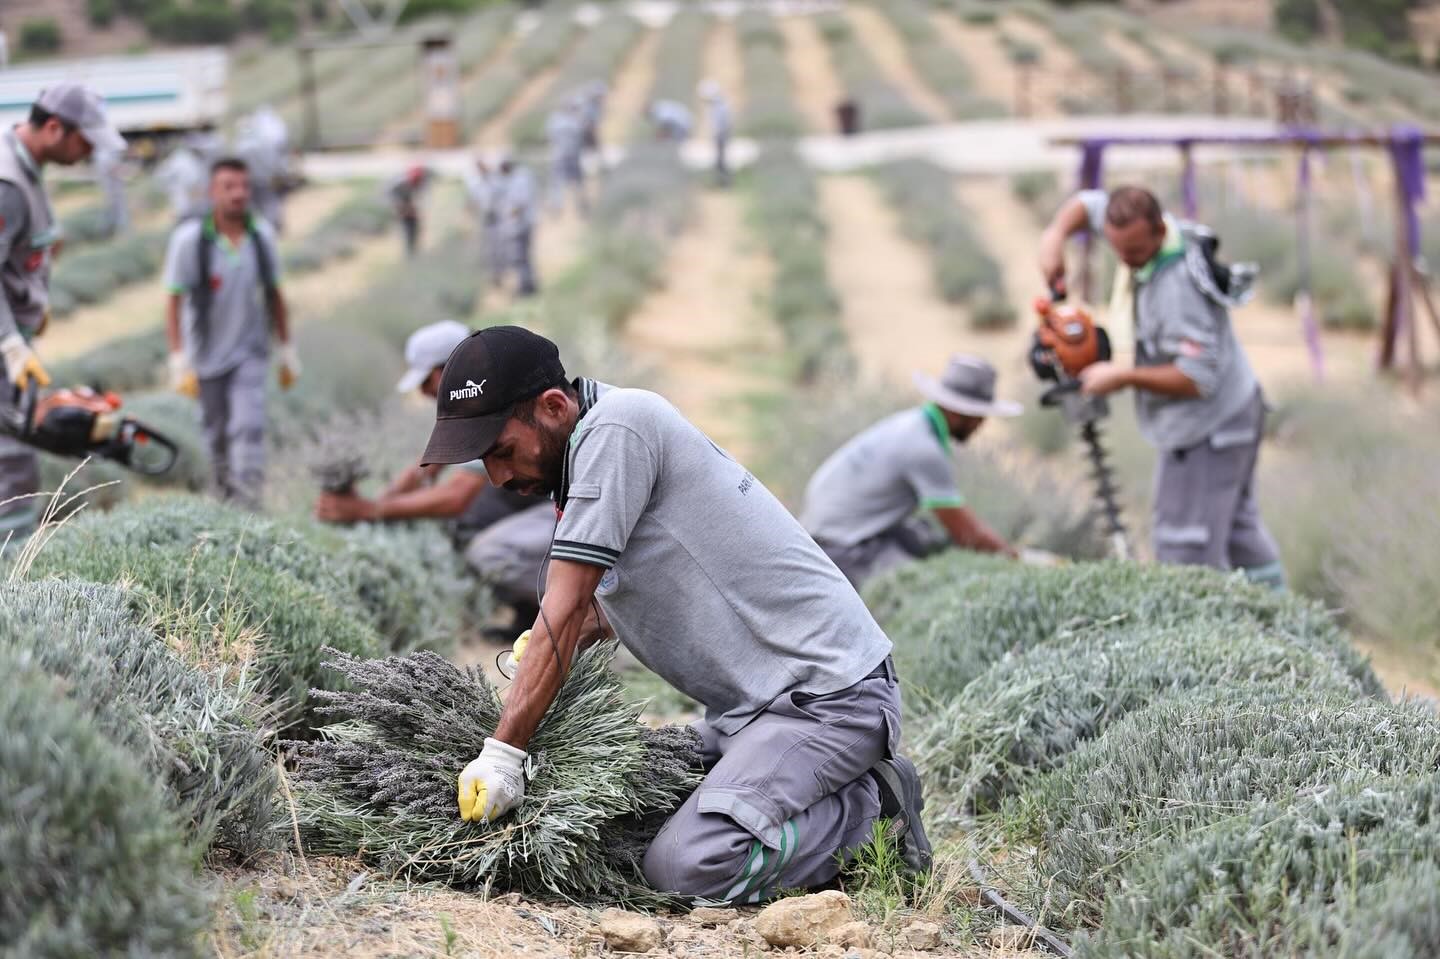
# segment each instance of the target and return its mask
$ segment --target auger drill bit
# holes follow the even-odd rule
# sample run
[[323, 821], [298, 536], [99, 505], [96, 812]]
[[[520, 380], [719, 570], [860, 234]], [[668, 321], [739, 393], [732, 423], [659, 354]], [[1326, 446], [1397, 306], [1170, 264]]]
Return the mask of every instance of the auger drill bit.
[[1114, 472], [1108, 460], [1097, 421], [1092, 419], [1083, 423], [1081, 433], [1086, 449], [1086, 454], [1092, 468], [1091, 478], [1095, 486], [1096, 495], [1106, 526], [1106, 531], [1114, 557], [1123, 560], [1129, 559], [1130, 554], [1127, 533], [1122, 521]]

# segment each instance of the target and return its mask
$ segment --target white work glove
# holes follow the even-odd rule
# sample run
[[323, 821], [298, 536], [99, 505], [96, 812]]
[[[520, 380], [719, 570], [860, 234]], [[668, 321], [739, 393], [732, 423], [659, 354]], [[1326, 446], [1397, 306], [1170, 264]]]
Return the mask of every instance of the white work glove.
[[508, 677], [513, 678], [516, 668], [531, 638], [531, 630], [527, 629], [518, 636], [503, 664], [502, 672]]
[[302, 371], [302, 366], [296, 349], [293, 343], [287, 342], [281, 345], [279, 352], [279, 363], [278, 380], [282, 390], [289, 390], [298, 379]]
[[32, 379], [38, 387], [50, 386], [51, 380], [38, 358], [20, 333], [13, 332], [0, 339], [0, 355], [2, 355], [6, 374], [11, 385], [20, 390], [26, 389]]
[[478, 757], [465, 767], [458, 778], [458, 805], [461, 819], [468, 822], [493, 822], [514, 808], [524, 796], [524, 765], [528, 755], [524, 751], [492, 737], [485, 739], [484, 746]]
[[171, 386], [175, 392], [193, 399], [198, 397], [199, 391], [197, 376], [184, 352], [179, 350], [169, 353], [167, 363]]

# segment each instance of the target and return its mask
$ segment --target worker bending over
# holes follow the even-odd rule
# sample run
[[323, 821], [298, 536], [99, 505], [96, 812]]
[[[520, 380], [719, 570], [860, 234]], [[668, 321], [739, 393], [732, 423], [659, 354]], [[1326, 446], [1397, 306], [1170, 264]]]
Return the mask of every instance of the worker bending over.
[[1096, 397], [1133, 387], [1140, 432], [1159, 453], [1152, 521], [1153, 550], [1158, 562], [1242, 569], [1249, 578], [1283, 589], [1285, 577], [1276, 545], [1261, 519], [1253, 482], [1266, 412], [1261, 388], [1231, 324], [1230, 309], [1248, 301], [1253, 272], [1223, 268], [1214, 261], [1215, 238], [1201, 226], [1180, 222], [1163, 212], [1156, 196], [1144, 189], [1127, 185], [1112, 192], [1083, 191], [1064, 203], [1042, 236], [1039, 265], [1051, 288], [1064, 286], [1065, 276], [1064, 246], [1068, 236], [1087, 230], [1103, 234], [1129, 272], [1120, 302], [1128, 302], [1134, 329], [1134, 366], [1098, 361], [1080, 372], [1082, 391]]
[[1022, 412], [1020, 404], [995, 398], [996, 373], [992, 365], [977, 356], [953, 356], [939, 381], [917, 372], [913, 382], [929, 402], [884, 418], [843, 445], [822, 464], [807, 486], [801, 518], [805, 527], [855, 586], [898, 565], [926, 555], [942, 544], [916, 510], [930, 511], [956, 547], [1015, 556], [1016, 550], [966, 507], [955, 477], [953, 453], [955, 443], [965, 443], [990, 416], [1011, 417]]
[[[489, 484], [482, 462], [474, 460], [447, 472], [443, 465], [416, 466], [402, 472], [380, 496], [371, 498], [354, 493], [322, 492], [314, 510], [320, 520], [339, 524], [433, 519], [453, 521], [453, 539], [479, 577], [491, 588], [497, 600], [514, 610], [515, 630], [527, 628], [537, 615], [536, 591], [554, 525], [554, 509], [549, 500], [524, 495]], [[432, 400], [437, 398], [442, 368], [455, 347], [472, 332], [460, 322], [445, 320], [422, 327], [408, 338], [405, 351], [408, 370], [396, 386], [399, 393], [418, 391]]]
[[559, 515], [541, 608], [496, 728], [479, 756], [459, 774], [458, 810], [464, 820], [497, 821], [525, 799], [526, 747], [557, 695], [578, 649], [602, 637], [608, 622], [641, 663], [706, 707], [697, 725], [708, 775], [659, 832], [644, 856], [643, 873], [659, 891], [718, 900], [754, 903], [787, 888], [814, 887], [836, 878], [842, 858], [869, 839], [876, 819], [893, 819], [904, 859], [916, 871], [929, 867], [930, 851], [919, 818], [922, 803], [915, 768], [896, 753], [900, 730], [900, 695], [887, 639], [853, 589], [774, 495], [654, 392], [611, 387], [585, 378], [568, 381], [554, 343], [519, 327], [492, 327], [471, 336], [450, 356], [441, 379], [436, 423], [423, 461], [450, 464], [482, 458], [492, 481], [517, 491], [552, 495]]

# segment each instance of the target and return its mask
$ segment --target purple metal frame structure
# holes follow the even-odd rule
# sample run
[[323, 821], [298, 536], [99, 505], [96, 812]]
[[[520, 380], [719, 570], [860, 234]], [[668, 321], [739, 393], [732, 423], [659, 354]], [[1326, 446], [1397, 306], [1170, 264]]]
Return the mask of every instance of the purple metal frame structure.
[[[1423, 152], [1426, 145], [1440, 145], [1440, 133], [1428, 133], [1404, 124], [1385, 134], [1357, 132], [1338, 133], [1290, 126], [1272, 134], [1200, 134], [1188, 136], [1119, 135], [1053, 139], [1052, 143], [1080, 148], [1079, 181], [1080, 189], [1098, 188], [1102, 183], [1105, 151], [1109, 148], [1132, 146], [1175, 146], [1182, 156], [1181, 193], [1186, 217], [1195, 218], [1198, 204], [1193, 151], [1194, 146], [1290, 147], [1299, 150], [1297, 230], [1303, 251], [1308, 249], [1310, 196], [1311, 190], [1310, 155], [1313, 150], [1362, 147], [1382, 148], [1389, 154], [1395, 179], [1396, 221], [1396, 250], [1390, 273], [1390, 287], [1377, 364], [1382, 369], [1393, 369], [1402, 337], [1408, 348], [1408, 369], [1412, 385], [1418, 386], [1421, 371], [1415, 303], [1418, 294], [1439, 336], [1440, 315], [1432, 298], [1423, 259], [1418, 205], [1425, 199], [1426, 173]], [[1301, 307], [1303, 331], [1317, 379], [1324, 374], [1318, 327], [1307, 304]], [[1085, 238], [1087, 257], [1091, 238]]]

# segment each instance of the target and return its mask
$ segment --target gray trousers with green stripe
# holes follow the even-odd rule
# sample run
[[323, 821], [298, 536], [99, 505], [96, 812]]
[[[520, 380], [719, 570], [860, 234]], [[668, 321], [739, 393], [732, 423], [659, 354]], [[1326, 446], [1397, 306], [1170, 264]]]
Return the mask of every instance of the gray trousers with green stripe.
[[[43, 503], [38, 497], [30, 496], [40, 489], [39, 461], [34, 449], [9, 436], [0, 435], [0, 502], [11, 501], [0, 507], [0, 543], [9, 533], [21, 538], [34, 531], [38, 523]], [[0, 402], [9, 403], [14, 391], [3, 368], [0, 364]]]
[[846, 689], [819, 697], [799, 692], [782, 695], [748, 725], [731, 735], [720, 734], [703, 721], [697, 723], [709, 771], [699, 787], [666, 823], [646, 852], [642, 868], [650, 884], [663, 891], [715, 901], [761, 902], [783, 889], [818, 887], [834, 878], [847, 851], [866, 843], [881, 809], [878, 788], [866, 771], [897, 749], [900, 727], [900, 693], [889, 658], [876, 672]]

